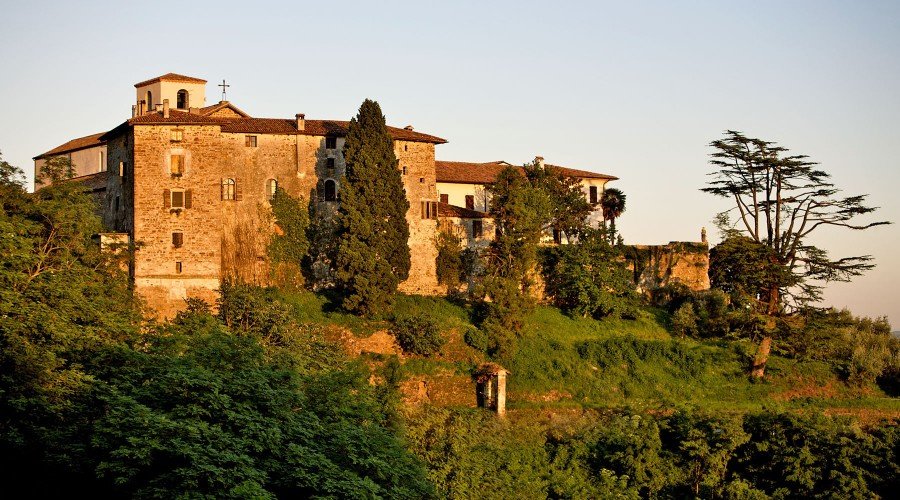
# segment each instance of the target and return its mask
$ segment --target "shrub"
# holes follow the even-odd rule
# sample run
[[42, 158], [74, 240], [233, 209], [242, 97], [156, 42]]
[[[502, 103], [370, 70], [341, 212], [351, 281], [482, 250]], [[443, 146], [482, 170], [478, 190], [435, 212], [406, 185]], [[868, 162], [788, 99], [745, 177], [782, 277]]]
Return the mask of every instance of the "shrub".
[[482, 352], [487, 352], [489, 345], [489, 339], [485, 331], [472, 327], [466, 330], [463, 337], [466, 344], [475, 349]]
[[637, 296], [631, 274], [620, 259], [618, 251], [608, 244], [602, 231], [592, 230], [583, 232], [577, 244], [563, 245], [548, 249], [543, 253], [542, 266], [545, 279], [547, 292], [552, 296], [554, 304], [574, 316], [601, 318], [607, 316], [636, 318]]
[[683, 303], [676, 311], [672, 317], [672, 325], [674, 332], [681, 337], [688, 335], [694, 336], [697, 332], [697, 320], [693, 305], [689, 303]]
[[436, 352], [444, 345], [445, 341], [441, 335], [439, 326], [433, 319], [423, 316], [410, 316], [396, 319], [392, 327], [391, 332], [404, 352], [426, 356]]

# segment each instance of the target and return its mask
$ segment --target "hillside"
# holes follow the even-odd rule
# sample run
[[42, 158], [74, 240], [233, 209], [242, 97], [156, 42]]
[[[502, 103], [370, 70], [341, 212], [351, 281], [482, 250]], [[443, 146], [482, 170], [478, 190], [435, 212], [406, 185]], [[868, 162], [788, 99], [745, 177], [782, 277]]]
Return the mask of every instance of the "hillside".
[[[686, 407], [733, 413], [754, 411], [766, 408], [856, 416], [872, 421], [882, 418], [900, 418], [900, 399], [888, 396], [876, 383], [859, 388], [844, 381], [827, 362], [773, 356], [765, 382], [753, 382], [745, 374], [756, 345], [744, 340], [715, 340], [705, 341], [673, 338], [667, 327], [668, 315], [660, 310], [647, 308], [637, 320], [573, 318], [550, 306], [540, 306], [526, 319], [526, 327], [514, 356], [498, 361], [511, 372], [508, 384], [508, 406], [512, 412], [553, 409], [617, 409], [626, 408], [665, 411]], [[486, 361], [488, 356], [464, 344], [464, 332], [474, 329], [470, 307], [441, 298], [399, 296], [395, 316], [428, 316], [441, 325], [447, 343], [440, 352], [429, 357], [404, 355], [388, 332], [389, 324], [328, 310], [326, 299], [310, 293], [286, 294], [283, 299], [293, 306], [298, 321], [329, 326], [348, 351], [377, 365], [395, 355], [402, 362], [404, 400], [413, 405], [426, 403], [443, 407], [471, 407], [476, 404], [471, 374], [478, 363]]]

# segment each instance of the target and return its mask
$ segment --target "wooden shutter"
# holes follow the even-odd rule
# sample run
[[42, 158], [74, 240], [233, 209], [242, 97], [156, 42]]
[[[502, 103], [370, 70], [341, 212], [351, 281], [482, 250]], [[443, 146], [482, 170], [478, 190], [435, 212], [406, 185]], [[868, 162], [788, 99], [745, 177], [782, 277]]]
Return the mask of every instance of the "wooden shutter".
[[171, 192], [169, 189], [165, 189], [163, 193], [164, 199], [164, 208], [170, 208], [171, 206]]
[[449, 195], [447, 194], [440, 194], [440, 199], [441, 203], [448, 204], [449, 204]]
[[474, 210], [474, 195], [466, 195], [465, 198], [465, 208], [469, 209], [470, 210]]
[[188, 209], [192, 208], [192, 191], [193, 190], [189, 189], [184, 192], [184, 206], [187, 210]]
[[426, 202], [422, 201], [424, 202], [420, 202], [421, 214], [421, 219], [425, 219], [426, 217]]
[[234, 191], [234, 200], [237, 201], [241, 201], [242, 199], [242, 182], [240, 182], [236, 179], [235, 178]]
[[431, 207], [431, 219], [435, 219], [435, 221], [438, 217], [438, 211], [437, 209], [438, 203], [433, 201], [431, 202], [429, 202], [429, 203]]

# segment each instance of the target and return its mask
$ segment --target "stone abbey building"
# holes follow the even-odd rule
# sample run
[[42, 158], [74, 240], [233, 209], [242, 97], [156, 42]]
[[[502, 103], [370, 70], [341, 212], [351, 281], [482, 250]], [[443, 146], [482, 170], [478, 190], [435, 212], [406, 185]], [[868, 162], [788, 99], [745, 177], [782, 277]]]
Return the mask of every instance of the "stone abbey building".
[[[48, 157], [67, 155], [75, 165], [76, 177], [97, 195], [106, 233], [101, 241], [135, 244], [135, 254], [130, 271], [136, 290], [159, 315], [172, 316], [190, 296], [213, 302], [222, 278], [231, 275], [262, 283], [267, 277], [265, 248], [274, 228], [268, 201], [278, 187], [307, 200], [314, 196], [320, 204], [336, 204], [344, 168], [342, 149], [349, 121], [308, 119], [302, 113], [290, 118], [254, 118], [226, 100], [206, 106], [205, 80], [171, 73], [136, 84], [136, 99], [129, 119], [110, 130], [73, 140], [35, 157], [35, 178]], [[410, 229], [411, 271], [401, 290], [408, 293], [429, 294], [438, 292], [435, 269], [435, 238], [439, 215], [458, 225], [470, 245], [486, 239], [493, 233], [482, 225], [487, 205], [485, 189], [506, 163], [435, 162], [435, 147], [447, 142], [439, 137], [406, 128], [389, 127], [410, 208], [407, 217]], [[596, 202], [605, 184], [616, 177], [571, 169], [568, 174], [582, 178], [586, 197]]]

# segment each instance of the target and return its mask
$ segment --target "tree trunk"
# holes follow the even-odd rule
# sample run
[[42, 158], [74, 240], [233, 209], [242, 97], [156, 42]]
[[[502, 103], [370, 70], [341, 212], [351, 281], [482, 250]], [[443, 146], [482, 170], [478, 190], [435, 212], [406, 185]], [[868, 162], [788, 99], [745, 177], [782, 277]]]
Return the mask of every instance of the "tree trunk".
[[757, 379], [764, 378], [766, 365], [771, 349], [772, 337], [768, 335], [763, 337], [759, 345], [756, 353], [751, 371], [751, 377]]

